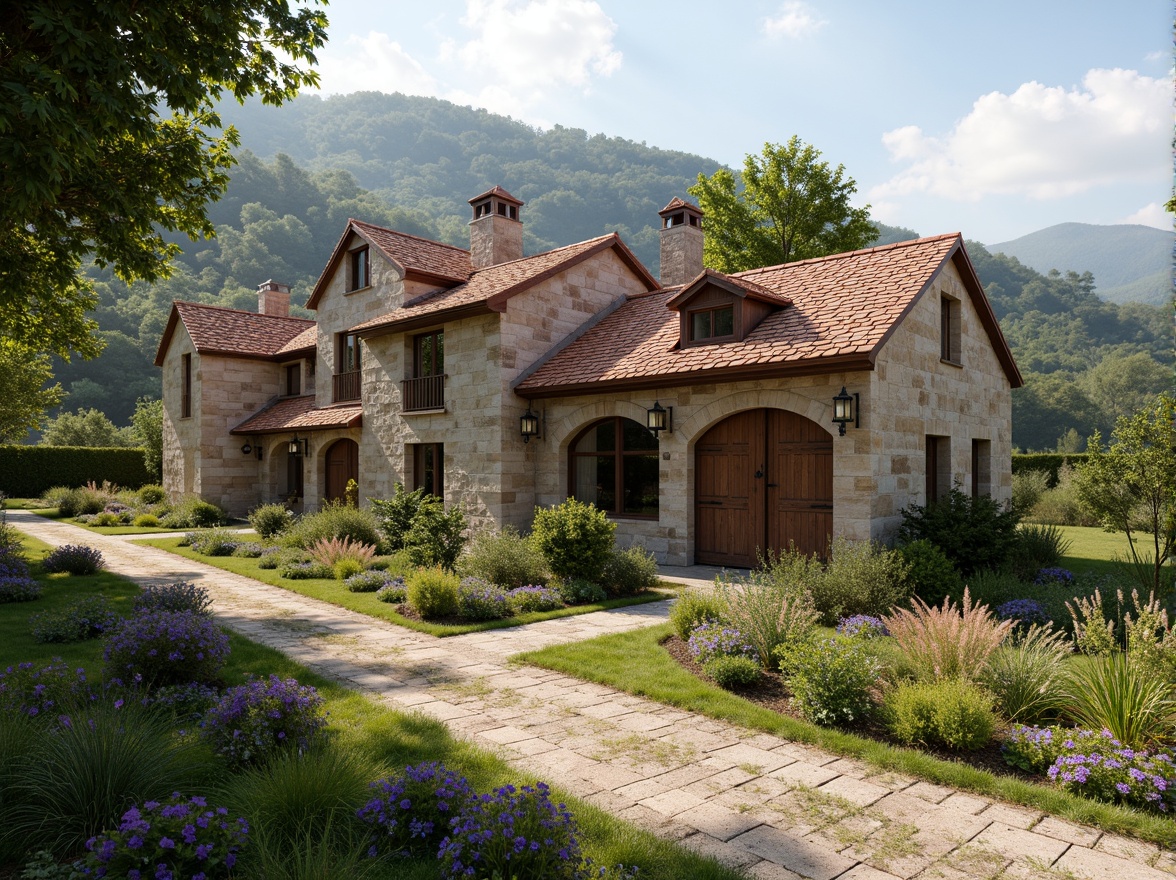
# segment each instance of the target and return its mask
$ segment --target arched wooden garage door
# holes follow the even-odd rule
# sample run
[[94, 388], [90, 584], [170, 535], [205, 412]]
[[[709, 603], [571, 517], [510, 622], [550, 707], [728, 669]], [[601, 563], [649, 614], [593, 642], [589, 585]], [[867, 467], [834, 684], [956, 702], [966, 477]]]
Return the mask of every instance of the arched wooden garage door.
[[348, 480], [355, 480], [358, 484], [358, 446], [355, 441], [348, 439], [341, 439], [332, 444], [328, 449], [326, 455], [326, 487], [325, 496], [327, 501], [336, 501], [344, 499]]
[[832, 435], [811, 420], [783, 410], [763, 409], [740, 412], [713, 426], [695, 446], [696, 497], [695, 552], [697, 563], [753, 567], [759, 551], [778, 551], [793, 546], [804, 553], [824, 555], [832, 532]]

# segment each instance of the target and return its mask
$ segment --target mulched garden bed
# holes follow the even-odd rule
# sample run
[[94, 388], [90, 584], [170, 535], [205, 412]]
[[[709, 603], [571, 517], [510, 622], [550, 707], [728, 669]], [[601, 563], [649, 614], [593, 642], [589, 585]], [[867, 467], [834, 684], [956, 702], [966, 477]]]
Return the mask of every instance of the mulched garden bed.
[[[942, 747], [919, 745], [920, 750], [945, 761], [968, 765], [998, 775], [1017, 777], [1028, 781], [1041, 782], [1042, 778], [1013, 767], [1005, 762], [1001, 749], [1007, 730], [999, 730], [991, 743], [980, 749], [969, 752], [953, 751]], [[730, 692], [771, 711], [802, 721], [803, 717], [790, 705], [791, 694], [779, 673], [762, 671], [758, 683], [744, 688], [732, 688]], [[687, 642], [676, 635], [671, 635], [661, 644], [678, 664], [699, 678], [711, 681], [702, 668], [691, 656]], [[848, 732], [899, 747], [911, 747], [893, 738], [883, 725], [876, 721], [865, 721], [842, 728]]]

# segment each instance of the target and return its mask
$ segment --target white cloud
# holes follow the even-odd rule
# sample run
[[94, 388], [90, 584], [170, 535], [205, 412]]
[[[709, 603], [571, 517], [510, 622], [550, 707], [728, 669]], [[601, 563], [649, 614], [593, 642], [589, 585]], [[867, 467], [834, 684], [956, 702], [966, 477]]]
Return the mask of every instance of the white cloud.
[[1168, 231], [1173, 231], [1173, 216], [1165, 211], [1163, 206], [1156, 202], [1152, 202], [1118, 222], [1129, 224], [1138, 224], [1150, 226]]
[[770, 38], [786, 37], [795, 39], [811, 35], [825, 25], [827, 21], [816, 18], [805, 3], [793, 0], [783, 3], [778, 14], [762, 19], [760, 25], [761, 33]]
[[439, 84], [422, 65], [386, 34], [372, 31], [365, 37], [351, 35], [342, 45], [341, 51], [336, 52], [331, 44], [320, 55], [320, 90], [331, 95], [361, 91], [399, 92], [420, 95], [439, 95]]
[[1155, 79], [1131, 70], [1092, 69], [1086, 74], [1081, 87], [1068, 89], [1029, 82], [1008, 95], [997, 92], [982, 96], [952, 131], [941, 137], [928, 135], [918, 126], [908, 125], [885, 133], [882, 139], [893, 160], [908, 166], [890, 180], [871, 190], [871, 201], [920, 192], [957, 200], [974, 201], [996, 194], [1024, 195], [1037, 199], [1054, 199], [1081, 193], [1096, 187], [1155, 179], [1160, 174], [1171, 174], [1169, 140], [1172, 108], [1172, 82], [1168, 79]]

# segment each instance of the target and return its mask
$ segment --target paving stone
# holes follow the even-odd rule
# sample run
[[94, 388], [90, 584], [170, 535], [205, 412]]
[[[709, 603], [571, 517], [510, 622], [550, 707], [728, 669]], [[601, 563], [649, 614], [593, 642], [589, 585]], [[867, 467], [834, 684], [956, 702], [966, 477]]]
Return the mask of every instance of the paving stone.
[[1051, 864], [1072, 845], [1066, 842], [999, 823], [992, 823], [971, 841], [976, 846], [996, 852], [1008, 858], [1021, 859], [1028, 857], [1042, 860], [1047, 864]]
[[757, 880], [804, 880], [799, 875], [767, 860], [761, 860], [750, 867], [747, 871], [748, 876]]
[[511, 744], [534, 738], [530, 732], [511, 726], [504, 726], [484, 731], [480, 734], [481, 738], [500, 744]]
[[759, 825], [761, 821], [748, 813], [739, 813], [717, 804], [704, 802], [697, 806], [689, 808], [676, 815], [676, 819], [722, 841], [726, 841]]
[[991, 801], [961, 792], [955, 792], [941, 802], [940, 806], [973, 815], [977, 815], [992, 805]]
[[712, 750], [707, 756], [730, 761], [732, 765], [756, 767], [755, 775], [762, 775], [796, 762], [791, 757], [762, 749], [743, 743]]
[[[737, 869], [759, 861], [758, 856], [744, 848], [732, 845], [702, 832], [696, 832], [679, 840], [680, 845], [700, 855], [712, 858], [729, 867]], [[798, 875], [790, 874], [786, 880], [791, 880]]]
[[953, 789], [923, 781], [920, 781], [904, 789], [905, 793], [912, 795], [936, 804], [940, 803], [955, 792]]
[[622, 786], [615, 790], [615, 793], [623, 796], [632, 798], [636, 801], [640, 801], [644, 799], [663, 792], [667, 790], [665, 786], [652, 779], [643, 779], [628, 785]]
[[1047, 816], [1038, 823], [1032, 827], [1032, 832], [1048, 836], [1084, 847], [1093, 847], [1102, 835], [1100, 830], [1076, 824], [1051, 816]]
[[1094, 849], [1119, 857], [1146, 862], [1153, 858], [1158, 851], [1158, 846], [1133, 839], [1113, 834], [1104, 834], [1095, 846]]
[[641, 805], [671, 817], [675, 816], [703, 803], [702, 799], [692, 794], [685, 792], [680, 789], [670, 789], [643, 799], [637, 802]]
[[793, 836], [771, 826], [761, 825], [733, 839], [732, 844], [746, 849], [758, 856], [813, 880], [832, 880], [853, 867], [855, 862], [810, 841]]
[[839, 877], [838, 880], [899, 880], [895, 875], [882, 871], [865, 864], [858, 864], [847, 872]]
[[1171, 874], [1152, 868], [1136, 860], [1123, 858], [1106, 852], [1079, 846], [1071, 846], [1055, 864], [1055, 868], [1064, 871], [1068, 871], [1082, 880], [1171, 880]]
[[977, 815], [982, 818], [1019, 828], [1036, 830], [1036, 826], [1043, 816], [1042, 812], [1003, 803], [994, 803]]
[[869, 806], [892, 793], [887, 789], [854, 777], [842, 775], [817, 788], [818, 792], [844, 799], [858, 806]]
[[766, 775], [785, 782], [794, 786], [802, 786], [815, 788], [826, 783], [840, 775], [836, 772], [802, 761], [797, 761]]

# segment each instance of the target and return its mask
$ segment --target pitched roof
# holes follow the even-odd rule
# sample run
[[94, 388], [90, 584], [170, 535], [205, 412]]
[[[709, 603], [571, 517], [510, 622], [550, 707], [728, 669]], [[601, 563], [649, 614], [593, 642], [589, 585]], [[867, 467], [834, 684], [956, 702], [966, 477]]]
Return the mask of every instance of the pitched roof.
[[680, 317], [667, 306], [683, 289], [677, 288], [631, 299], [579, 338], [516, 381], [515, 391], [522, 396], [538, 397], [591, 392], [604, 387], [651, 388], [699, 380], [699, 373], [707, 373], [707, 381], [762, 375], [782, 376], [871, 368], [878, 352], [913, 303], [950, 258], [955, 262], [1013, 388], [1021, 385], [1021, 378], [957, 233], [739, 273], [730, 278], [753, 283], [792, 301], [792, 305], [769, 314], [743, 341], [679, 348]]
[[279, 349], [276, 354], [281, 355], [287, 355], [299, 352], [304, 352], [315, 348], [317, 343], [317, 324], [312, 324]]
[[495, 185], [489, 190], [468, 200], [471, 205], [476, 202], [488, 197], [496, 196], [501, 200], [513, 203], [521, 207], [524, 203], [512, 195], [499, 185]]
[[792, 300], [787, 296], [740, 275], [729, 275], [707, 268], [683, 287], [667, 304], [670, 309], [678, 309], [687, 302], [707, 285], [715, 285], [739, 296], [761, 301], [776, 306], [787, 306], [792, 304]]
[[271, 359], [302, 348], [287, 348], [292, 343], [307, 333], [314, 334], [315, 322], [309, 319], [260, 314], [219, 306], [178, 301], [173, 306], [155, 358], [155, 365], [161, 366], [176, 328], [181, 322], [191, 338], [198, 353], [224, 355], [258, 359]]
[[255, 434], [276, 433], [294, 430], [306, 431], [358, 427], [362, 422], [362, 408], [360, 404], [349, 404], [315, 408], [315, 399], [312, 395], [278, 399], [231, 429], [230, 434]]
[[472, 271], [469, 252], [461, 248], [389, 229], [351, 218], [337, 243], [307, 302], [307, 308], [316, 308], [325, 290], [325, 286], [343, 255], [350, 236], [353, 232], [378, 250], [406, 276], [441, 283], [461, 283], [468, 279]]
[[353, 332], [366, 333], [394, 329], [399, 331], [439, 320], [443, 316], [450, 319], [458, 316], [504, 310], [506, 301], [512, 296], [598, 253], [612, 248], [650, 290], [656, 289], [657, 283], [614, 232], [603, 236], [520, 259], [474, 271], [467, 283], [451, 288], [428, 293], [408, 301], [400, 308], [350, 328]]

